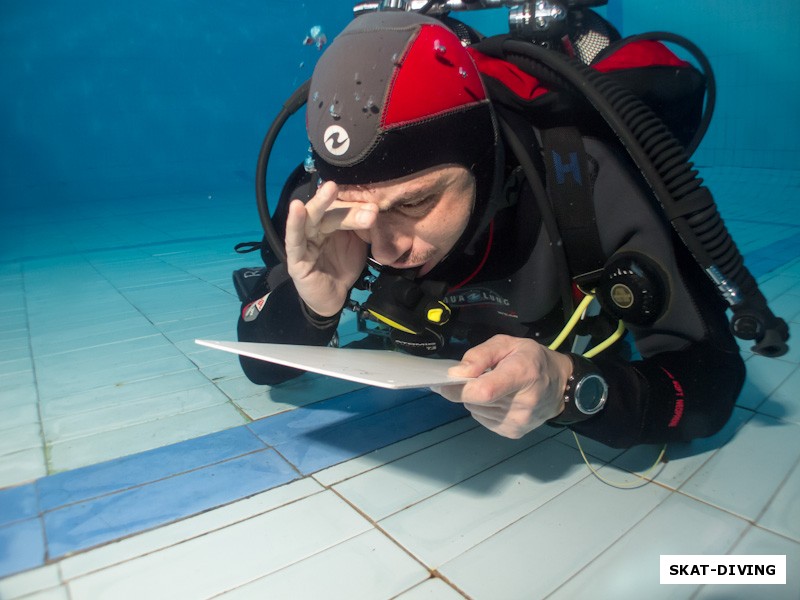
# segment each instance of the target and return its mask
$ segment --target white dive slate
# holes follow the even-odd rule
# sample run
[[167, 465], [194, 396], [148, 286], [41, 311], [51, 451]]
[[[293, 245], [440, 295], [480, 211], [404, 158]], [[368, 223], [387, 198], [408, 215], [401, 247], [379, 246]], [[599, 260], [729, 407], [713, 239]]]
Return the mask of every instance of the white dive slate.
[[197, 344], [261, 360], [347, 380], [390, 389], [414, 388], [463, 383], [470, 379], [447, 376], [448, 369], [459, 362], [454, 360], [422, 358], [391, 351], [341, 348], [280, 344], [217, 341], [196, 339]]

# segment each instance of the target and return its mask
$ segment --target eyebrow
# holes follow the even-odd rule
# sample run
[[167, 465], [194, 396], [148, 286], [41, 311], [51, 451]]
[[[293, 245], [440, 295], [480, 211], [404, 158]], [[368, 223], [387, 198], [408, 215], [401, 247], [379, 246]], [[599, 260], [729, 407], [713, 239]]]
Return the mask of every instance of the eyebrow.
[[416, 190], [405, 192], [391, 200], [391, 207], [407, 203], [423, 200], [430, 196], [440, 195], [448, 183], [441, 178], [439, 178]]
[[403, 204], [409, 203], [422, 200], [432, 195], [436, 195], [438, 191], [426, 189], [416, 191], [407, 193], [397, 197], [397, 198], [392, 201], [392, 205]]
[[[437, 196], [442, 194], [444, 190], [449, 184], [449, 179], [440, 176], [416, 189], [401, 192], [399, 195], [391, 199], [389, 205], [384, 208], [380, 208], [381, 213], [387, 211], [399, 205], [423, 200], [429, 196]], [[354, 186], [350, 189], [363, 193], [370, 194], [369, 185], [364, 186]], [[351, 202], [360, 200], [347, 200]]]

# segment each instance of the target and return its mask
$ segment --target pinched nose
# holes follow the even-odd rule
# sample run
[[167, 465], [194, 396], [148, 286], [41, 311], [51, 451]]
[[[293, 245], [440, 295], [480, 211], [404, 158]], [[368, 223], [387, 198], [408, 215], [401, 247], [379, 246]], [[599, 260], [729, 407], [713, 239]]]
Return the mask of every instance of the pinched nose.
[[361, 236], [371, 247], [371, 256], [382, 265], [402, 267], [407, 263], [412, 251], [413, 237], [402, 233], [395, 227], [383, 215], [379, 215], [374, 225], [368, 230], [361, 232]]

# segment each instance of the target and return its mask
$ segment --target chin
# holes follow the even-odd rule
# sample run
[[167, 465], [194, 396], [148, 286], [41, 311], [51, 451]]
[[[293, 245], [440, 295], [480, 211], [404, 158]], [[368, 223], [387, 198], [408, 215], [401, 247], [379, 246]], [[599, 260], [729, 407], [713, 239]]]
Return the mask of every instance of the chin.
[[418, 274], [419, 277], [423, 276], [429, 273], [439, 262], [438, 258], [437, 260], [431, 260], [423, 264], [420, 268]]

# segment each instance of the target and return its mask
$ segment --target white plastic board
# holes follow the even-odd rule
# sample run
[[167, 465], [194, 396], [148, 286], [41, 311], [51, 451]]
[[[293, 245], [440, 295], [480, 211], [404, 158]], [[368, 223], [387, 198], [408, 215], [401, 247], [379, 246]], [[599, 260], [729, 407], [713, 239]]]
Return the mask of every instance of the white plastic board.
[[455, 378], [447, 375], [448, 369], [459, 362], [454, 360], [423, 358], [390, 351], [307, 346], [299, 345], [198, 340], [197, 344], [273, 363], [352, 381], [390, 389], [414, 388], [463, 383], [470, 378]]

